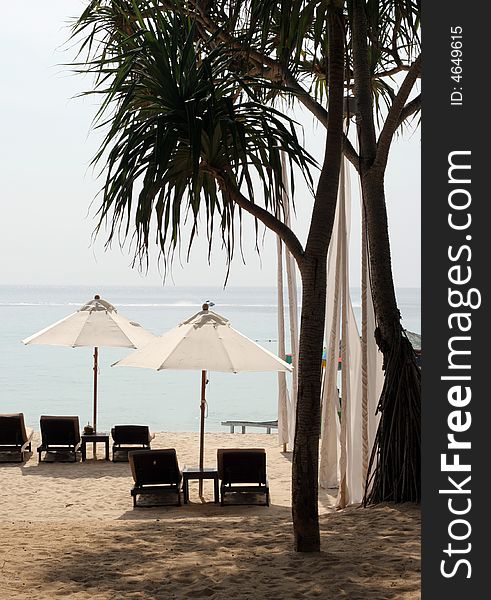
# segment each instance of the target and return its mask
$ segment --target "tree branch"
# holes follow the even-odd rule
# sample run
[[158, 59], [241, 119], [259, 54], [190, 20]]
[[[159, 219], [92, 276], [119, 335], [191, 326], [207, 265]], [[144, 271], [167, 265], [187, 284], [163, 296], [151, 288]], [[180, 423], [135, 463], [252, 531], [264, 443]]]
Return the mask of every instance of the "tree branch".
[[360, 166], [359, 163], [359, 156], [354, 147], [349, 139], [346, 134], [343, 134], [343, 153], [346, 158], [350, 161], [355, 168], [358, 173]]
[[360, 145], [361, 168], [370, 168], [376, 156], [376, 137], [373, 111], [372, 82], [368, 57], [368, 28], [365, 11], [365, 0], [353, 0], [353, 27], [352, 38], [354, 82], [354, 88], [357, 105], [357, 116]]
[[421, 68], [421, 54], [413, 63], [404, 80], [396, 96], [388, 113], [383, 127], [378, 140], [377, 147], [376, 158], [374, 164], [375, 167], [384, 171], [387, 163], [390, 146], [394, 134], [401, 122], [401, 117], [408, 97], [419, 75]]
[[[322, 124], [327, 129], [329, 116], [328, 111], [309, 94], [295, 79], [287, 70], [284, 73], [285, 78], [283, 80], [286, 85], [296, 93], [299, 100]], [[359, 169], [359, 156], [346, 134], [343, 134], [343, 152], [345, 156], [353, 165], [358, 172]]]
[[345, 105], [344, 100], [344, 23], [342, 9], [342, 2], [329, 15], [328, 29], [330, 60], [328, 64], [328, 107], [330, 115], [328, 123], [324, 160], [318, 183], [309, 232], [305, 249], [308, 256], [326, 258], [335, 216], [342, 158], [343, 139], [344, 135], [343, 126]]
[[401, 64], [391, 69], [390, 69], [383, 71], [376, 72], [373, 76], [374, 79], [378, 79], [386, 77], [390, 77], [402, 71], [408, 71], [410, 67], [410, 65]]
[[[301, 86], [288, 69], [275, 60], [256, 50], [249, 48], [245, 49], [243, 45], [233, 36], [222, 29], [207, 16], [195, 0], [193, 3], [195, 10], [193, 16], [208, 32], [227, 45], [236, 50], [241, 51], [258, 66], [262, 75], [267, 79], [274, 82], [280, 81], [285, 85], [296, 95], [298, 99], [327, 130], [328, 114], [326, 109]], [[359, 167], [359, 156], [348, 138], [344, 134], [343, 151], [347, 159], [352, 163], [357, 171]], [[172, 5], [162, 0], [162, 8], [169, 10], [173, 9]]]
[[398, 125], [399, 126], [408, 118], [419, 110], [421, 109], [421, 94], [420, 94], [409, 102], [406, 105], [401, 112], [399, 120]]
[[265, 209], [246, 198], [232, 183], [227, 173], [222, 170], [215, 169], [211, 167], [205, 167], [216, 179], [222, 192], [227, 195], [240, 207], [249, 213], [264, 224], [269, 229], [276, 233], [284, 242], [296, 260], [300, 269], [304, 260], [304, 249], [301, 243], [292, 230], [283, 222]]

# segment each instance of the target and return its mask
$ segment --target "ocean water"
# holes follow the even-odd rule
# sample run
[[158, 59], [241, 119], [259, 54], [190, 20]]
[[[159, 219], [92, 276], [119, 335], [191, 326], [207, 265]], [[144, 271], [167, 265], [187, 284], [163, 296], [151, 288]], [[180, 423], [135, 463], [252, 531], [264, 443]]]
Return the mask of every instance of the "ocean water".
[[[38, 430], [40, 414], [78, 414], [82, 425], [92, 420], [92, 374], [93, 352], [91, 348], [69, 348], [46, 346], [25, 346], [21, 340], [75, 311], [96, 293], [116, 306], [118, 312], [158, 335], [173, 327], [199, 310], [204, 301], [211, 300], [216, 304], [212, 309], [229, 319], [233, 327], [273, 352], [277, 352], [277, 301], [275, 288], [241, 288], [111, 287], [94, 289], [87, 286], [0, 286], [0, 412], [24, 412], [28, 425]], [[110, 364], [132, 352], [127, 348], [100, 348], [99, 356], [98, 430], [106, 430], [115, 424], [148, 424], [154, 431], [199, 431], [200, 373], [127, 368], [111, 368]], [[220, 423], [225, 420], [269, 420], [277, 418], [277, 373], [210, 373], [207, 389], [208, 414], [205, 427], [209, 431], [227, 431]], [[406, 329], [420, 333], [420, 290], [415, 288], [399, 288], [396, 293]], [[356, 315], [359, 319], [359, 290], [353, 289], [351, 293]]]

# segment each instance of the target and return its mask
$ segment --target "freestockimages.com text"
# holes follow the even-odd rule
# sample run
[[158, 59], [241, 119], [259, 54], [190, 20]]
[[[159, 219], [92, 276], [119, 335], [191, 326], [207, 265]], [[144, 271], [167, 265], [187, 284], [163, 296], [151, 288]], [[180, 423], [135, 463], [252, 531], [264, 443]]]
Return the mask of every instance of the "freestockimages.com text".
[[439, 378], [448, 386], [446, 390], [448, 431], [445, 442], [446, 447], [440, 458], [441, 470], [449, 484], [438, 492], [445, 500], [449, 516], [447, 545], [441, 548], [444, 556], [440, 563], [440, 574], [446, 578], [460, 577], [471, 578], [472, 568], [470, 557], [472, 527], [471, 520], [472, 502], [471, 493], [471, 452], [470, 430], [472, 422], [471, 402], [472, 398], [472, 313], [481, 306], [481, 291], [472, 286], [472, 236], [470, 232], [472, 223], [471, 166], [471, 150], [461, 150], [448, 153], [448, 224], [456, 241], [448, 246], [447, 254], [449, 263], [448, 272], [447, 320], [449, 333], [448, 342], [447, 372]]

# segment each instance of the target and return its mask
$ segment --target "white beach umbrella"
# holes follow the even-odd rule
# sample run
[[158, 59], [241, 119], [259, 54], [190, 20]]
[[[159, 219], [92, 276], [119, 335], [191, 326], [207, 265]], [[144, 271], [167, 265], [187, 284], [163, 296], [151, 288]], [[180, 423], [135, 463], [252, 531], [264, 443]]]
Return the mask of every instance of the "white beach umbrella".
[[73, 347], [94, 347], [94, 394], [93, 423], [94, 431], [97, 431], [97, 389], [98, 347], [120, 347], [137, 348], [146, 344], [156, 337], [137, 323], [129, 320], [119, 314], [114, 306], [97, 295], [76, 312], [23, 340], [25, 345], [47, 345]]
[[200, 451], [200, 469], [203, 469], [204, 439], [204, 423], [206, 403], [205, 392], [207, 371], [229, 372], [234, 373], [252, 371], [260, 372], [291, 371], [292, 367], [272, 353], [232, 328], [228, 320], [209, 310], [208, 304], [204, 304], [202, 310], [177, 326], [127, 357], [116, 362], [113, 366], [125, 366], [147, 368], [158, 370], [198, 370], [202, 371], [201, 400]]

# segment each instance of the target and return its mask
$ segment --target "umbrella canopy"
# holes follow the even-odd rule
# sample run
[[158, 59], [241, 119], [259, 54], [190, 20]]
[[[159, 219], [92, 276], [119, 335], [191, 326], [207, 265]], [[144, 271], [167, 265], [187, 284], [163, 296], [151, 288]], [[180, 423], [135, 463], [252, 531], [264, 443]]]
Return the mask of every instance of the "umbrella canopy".
[[146, 368], [157, 370], [197, 370], [202, 371], [200, 446], [200, 468], [203, 468], [204, 438], [204, 419], [206, 404], [205, 393], [206, 371], [215, 371], [236, 373], [242, 371], [291, 371], [292, 367], [284, 361], [231, 327], [227, 319], [209, 310], [208, 304], [204, 304], [202, 310], [163, 335], [156, 338], [144, 347], [117, 362], [113, 366], [126, 366]]
[[259, 372], [278, 371], [291, 371], [292, 367], [284, 361], [231, 327], [230, 322], [225, 318], [207, 309], [204, 309], [165, 334], [156, 338], [133, 354], [117, 362], [112, 366], [126, 366], [148, 368], [159, 370], [169, 369], [174, 370], [201, 370], [237, 373], [251, 371]]
[[147, 343], [156, 337], [151, 333], [147, 331], [138, 323], [131, 321], [120, 315], [112, 304], [97, 296], [92, 300], [86, 303], [76, 312], [71, 314], [59, 321], [23, 340], [25, 345], [48, 345], [74, 347], [122, 347], [137, 348]]
[[86, 303], [76, 312], [31, 336], [21, 341], [27, 345], [47, 345], [73, 347], [94, 347], [94, 403], [93, 426], [96, 432], [97, 410], [97, 387], [98, 347], [120, 347], [137, 348], [154, 339], [154, 335], [146, 330], [137, 323], [129, 320], [119, 314], [113, 305], [96, 295], [93, 300]]

